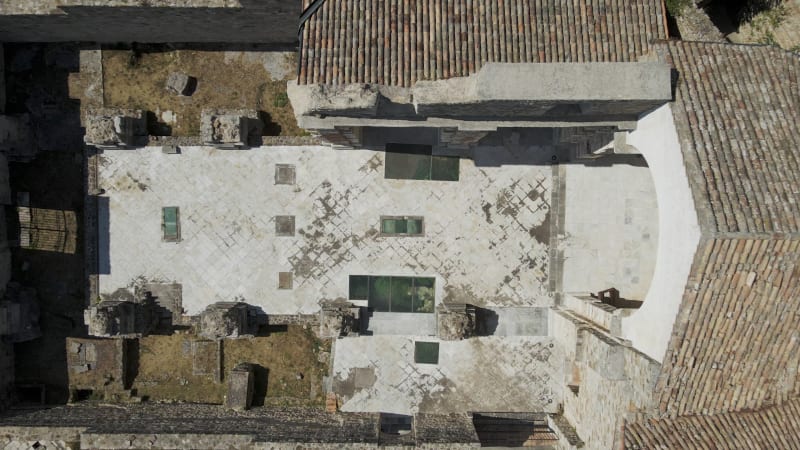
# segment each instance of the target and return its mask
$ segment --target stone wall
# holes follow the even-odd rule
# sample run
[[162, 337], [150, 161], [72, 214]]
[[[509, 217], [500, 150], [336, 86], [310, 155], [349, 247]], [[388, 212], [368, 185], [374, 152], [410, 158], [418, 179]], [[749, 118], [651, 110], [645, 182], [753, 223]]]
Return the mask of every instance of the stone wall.
[[117, 0], [102, 2], [91, 0], [0, 0], [0, 42], [56, 42], [69, 41], [114, 43], [125, 42], [265, 43], [292, 46], [296, 45], [301, 5], [300, 0]]
[[565, 362], [572, 369], [568, 376], [573, 389], [565, 390], [563, 401], [564, 418], [573, 425], [579, 436], [586, 444], [587, 449], [619, 448], [623, 420], [635, 418], [638, 413], [652, 408], [654, 386], [660, 370], [660, 364], [592, 324], [576, 316], [569, 311], [559, 310], [551, 313], [551, 326], [560, 344], [568, 346], [575, 345], [574, 349], [568, 347], [564, 349], [569, 356], [574, 355], [574, 359], [567, 358]]
[[[379, 431], [380, 415], [370, 413], [327, 413], [319, 409], [299, 408], [256, 408], [248, 411], [234, 412], [220, 406], [189, 404], [167, 404], [111, 405], [76, 404], [68, 407], [19, 411], [9, 417], [0, 417], [0, 449], [16, 445], [37, 440], [60, 441], [64, 443], [80, 442], [80, 448], [112, 449], [133, 448], [172, 448], [259, 449], [287, 450], [300, 448], [309, 449], [359, 449], [375, 448], [395, 440], [396, 436], [383, 436]], [[412, 438], [418, 448], [439, 449], [462, 449], [480, 447], [469, 416], [463, 415], [420, 416], [416, 419], [418, 432]]]

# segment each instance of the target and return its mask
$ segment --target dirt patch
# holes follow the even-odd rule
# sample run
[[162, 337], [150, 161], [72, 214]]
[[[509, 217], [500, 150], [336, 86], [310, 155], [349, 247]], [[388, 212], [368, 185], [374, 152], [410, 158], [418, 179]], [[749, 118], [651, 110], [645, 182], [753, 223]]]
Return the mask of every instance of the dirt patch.
[[[200, 370], [196, 360], [200, 358], [204, 362], [203, 367], [208, 366], [210, 360], [216, 360], [216, 355], [193, 355], [191, 340], [198, 339], [192, 334], [177, 334], [169, 336], [148, 336], [140, 340], [138, 370], [131, 386], [139, 396], [147, 397], [149, 401], [179, 401], [209, 403], [222, 403], [227, 388], [225, 376], [239, 363], [246, 362], [256, 365], [255, 378], [254, 405], [272, 404], [311, 405], [322, 405], [324, 401], [321, 382], [328, 369], [328, 361], [320, 362], [319, 353], [330, 351], [330, 343], [316, 338], [311, 331], [300, 326], [288, 325], [285, 331], [272, 332], [269, 336], [223, 341], [221, 358], [222, 368], [222, 383], [216, 383], [214, 374], [206, 370]], [[210, 351], [210, 346], [203, 346], [203, 351]]]
[[[174, 50], [158, 51], [149, 48], [148, 51], [118, 50], [103, 50], [104, 96], [104, 106], [141, 109], [148, 112], [148, 125], [150, 133], [155, 135], [198, 136], [200, 131], [200, 114], [203, 109], [256, 109], [264, 123], [264, 135], [277, 136], [298, 136], [307, 134], [297, 126], [293, 111], [286, 95], [287, 72], [283, 72], [284, 78], [274, 79], [276, 59], [284, 58], [284, 66], [294, 66], [295, 57], [294, 53], [242, 52], [208, 51], [194, 50]], [[165, 88], [167, 79], [172, 72], [181, 72], [197, 79], [197, 86], [191, 96], [179, 96], [168, 92]]]

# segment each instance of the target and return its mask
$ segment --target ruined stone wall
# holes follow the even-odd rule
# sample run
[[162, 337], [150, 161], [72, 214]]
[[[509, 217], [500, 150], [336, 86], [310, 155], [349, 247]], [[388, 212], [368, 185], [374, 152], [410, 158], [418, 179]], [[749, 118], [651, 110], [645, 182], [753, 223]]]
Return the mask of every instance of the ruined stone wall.
[[[188, 404], [94, 405], [83, 403], [47, 409], [18, 411], [7, 417], [0, 416], [0, 448], [30, 448], [21, 444], [37, 440], [70, 443], [80, 442], [80, 448], [111, 449], [134, 448], [170, 449], [179, 448], [251, 449], [292, 450], [299, 448], [324, 450], [343, 449], [398, 448], [391, 445], [383, 446], [384, 438], [379, 432], [379, 415], [371, 413], [328, 413], [319, 409], [305, 408], [256, 408], [246, 411], [235, 412], [220, 406]], [[435, 449], [465, 449], [479, 446], [469, 414], [421, 417], [413, 442], [420, 448]]]
[[602, 331], [598, 328], [566, 311], [558, 311], [551, 315], [551, 325], [561, 345], [576, 345], [575, 349], [565, 348], [566, 353], [574, 356], [574, 360], [567, 359], [566, 364], [572, 368], [570, 383], [577, 388], [577, 393], [573, 390], [565, 390], [563, 401], [564, 418], [572, 424], [580, 437], [586, 444], [586, 449], [600, 449], [617, 448], [621, 438], [621, 427], [624, 419], [634, 418], [638, 412], [652, 408], [654, 386], [660, 370], [660, 364]]
[[293, 46], [296, 42], [302, 3], [298, 0], [113, 0], [109, 1], [87, 0], [0, 0], [0, 42], [54, 42], [71, 41], [111, 43], [125, 42], [248, 43], [264, 43]]

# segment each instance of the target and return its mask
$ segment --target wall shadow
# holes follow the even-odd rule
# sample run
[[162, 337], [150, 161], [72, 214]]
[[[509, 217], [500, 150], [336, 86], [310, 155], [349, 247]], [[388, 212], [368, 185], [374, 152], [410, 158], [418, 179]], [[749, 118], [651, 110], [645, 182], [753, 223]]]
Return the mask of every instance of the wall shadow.
[[254, 386], [253, 391], [252, 406], [264, 406], [268, 390], [269, 374], [269, 369], [257, 364], [253, 364], [254, 376]]
[[110, 209], [108, 197], [92, 196], [88, 201], [95, 201], [97, 205], [97, 220], [96, 224], [97, 240], [96, 246], [97, 254], [96, 274], [105, 275], [110, 274], [111, 267], [110, 262]]

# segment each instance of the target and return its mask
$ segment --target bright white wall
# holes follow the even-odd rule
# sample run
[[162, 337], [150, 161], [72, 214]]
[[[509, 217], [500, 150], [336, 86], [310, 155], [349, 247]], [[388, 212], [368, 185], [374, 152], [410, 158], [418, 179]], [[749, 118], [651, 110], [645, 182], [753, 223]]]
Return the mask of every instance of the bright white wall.
[[695, 207], [684, 166], [682, 153], [670, 106], [667, 104], [644, 117], [639, 121], [637, 129], [628, 135], [628, 143], [636, 147], [645, 157], [651, 170], [658, 203], [659, 225], [658, 251], [655, 270], [649, 290], [640, 309], [622, 321], [623, 337], [632, 341], [634, 347], [658, 361], [662, 361], [669, 341], [675, 319], [679, 310], [691, 267], [701, 234]]

